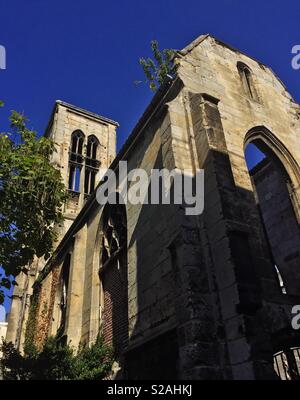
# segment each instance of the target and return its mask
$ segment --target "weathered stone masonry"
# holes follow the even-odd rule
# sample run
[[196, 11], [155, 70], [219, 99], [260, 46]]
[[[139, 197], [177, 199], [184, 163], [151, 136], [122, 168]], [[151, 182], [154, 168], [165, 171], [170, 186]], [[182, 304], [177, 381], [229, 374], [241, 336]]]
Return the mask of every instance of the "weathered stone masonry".
[[[94, 193], [81, 202], [82, 208], [58, 245], [56, 254], [39, 275], [40, 289], [47, 307], [48, 324], [39, 312], [36, 329], [43, 336], [57, 333], [58, 295], [54, 296], [55, 279], [52, 270], [60, 270], [66, 257], [70, 255], [70, 269], [63, 336], [76, 347], [80, 341], [93, 343], [100, 329], [108, 342], [118, 343], [118, 377], [140, 379], [157, 378], [212, 379], [277, 379], [272, 360], [274, 354], [300, 345], [299, 333], [291, 328], [291, 307], [300, 302], [299, 281], [299, 264], [296, 257], [290, 265], [286, 281], [295, 281], [286, 294], [282, 293], [274, 268], [274, 256], [269, 242], [257, 195], [259, 188], [254, 189], [246, 164], [244, 151], [247, 144], [254, 143], [272, 158], [280, 161], [288, 177], [294, 229], [299, 229], [300, 164], [300, 110], [276, 75], [267, 67], [212, 37], [205, 34], [177, 54], [175, 61], [178, 67], [175, 79], [166, 81], [155, 96], [114, 161], [108, 155], [106, 165], [118, 172], [118, 161], [128, 161], [128, 172], [135, 168], [142, 168], [150, 174], [152, 168], [205, 170], [205, 211], [199, 216], [186, 216], [182, 205], [125, 205], [122, 226], [126, 226], [126, 243], [119, 249], [121, 230], [112, 223], [110, 232], [104, 230], [108, 210], [97, 204]], [[112, 137], [115, 127], [108, 122], [108, 136], [99, 139], [100, 144]]]

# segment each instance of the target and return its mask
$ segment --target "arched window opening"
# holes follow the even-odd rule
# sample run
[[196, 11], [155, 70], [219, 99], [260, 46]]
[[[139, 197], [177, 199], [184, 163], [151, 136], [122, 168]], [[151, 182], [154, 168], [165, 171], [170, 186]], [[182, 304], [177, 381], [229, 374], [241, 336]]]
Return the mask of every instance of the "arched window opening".
[[[88, 163], [92, 164], [93, 161], [97, 161], [97, 149], [99, 145], [99, 142], [97, 138], [93, 135], [92, 135], [88, 137], [87, 148], [86, 156], [87, 162]], [[96, 166], [95, 164], [94, 166]]]
[[77, 130], [72, 133], [71, 142], [70, 160], [74, 162], [76, 162], [80, 163], [83, 161], [82, 157], [84, 138], [84, 136], [82, 132], [83, 131]]
[[84, 193], [87, 195], [91, 194], [94, 191], [95, 187], [96, 176], [99, 169], [100, 162], [97, 158], [97, 155], [99, 143], [98, 139], [94, 135], [88, 136], [85, 164], [85, 172], [84, 189]]
[[84, 191], [86, 195], [90, 194], [94, 191], [95, 187], [96, 171], [92, 169], [88, 168], [86, 168], [85, 171], [85, 178]]
[[257, 100], [256, 92], [254, 88], [253, 80], [251, 71], [248, 66], [243, 63], [239, 62], [238, 62], [237, 66], [243, 85], [245, 91], [248, 96], [253, 99]]
[[104, 339], [105, 343], [112, 345], [117, 354], [120, 354], [127, 344], [128, 338], [128, 298], [127, 263], [127, 230], [126, 211], [124, 205], [111, 205], [107, 204], [104, 208], [102, 222], [102, 238], [100, 260], [100, 277], [102, 282], [103, 294], [103, 301], [102, 324]]
[[83, 158], [82, 151], [83, 153], [84, 134], [79, 130], [77, 130], [72, 133], [71, 140], [71, 145], [69, 155], [69, 169], [68, 190], [79, 193], [81, 186], [81, 171], [83, 162]]
[[67, 299], [69, 283], [70, 267], [70, 261], [71, 255], [67, 254], [64, 261], [61, 272], [60, 277], [60, 281], [59, 285], [60, 289], [60, 293], [59, 316], [59, 321], [58, 325], [59, 327], [57, 332], [57, 336], [63, 336], [65, 330], [67, 306], [68, 298]]
[[291, 199], [292, 184], [284, 166], [277, 156], [263, 140], [256, 139], [247, 145], [245, 152], [246, 159], [262, 224], [266, 242], [269, 250], [269, 256], [274, 268], [274, 276], [278, 283], [278, 287], [282, 294], [299, 295], [300, 281], [300, 273], [299, 269], [300, 261], [300, 232], [295, 210], [296, 208]]

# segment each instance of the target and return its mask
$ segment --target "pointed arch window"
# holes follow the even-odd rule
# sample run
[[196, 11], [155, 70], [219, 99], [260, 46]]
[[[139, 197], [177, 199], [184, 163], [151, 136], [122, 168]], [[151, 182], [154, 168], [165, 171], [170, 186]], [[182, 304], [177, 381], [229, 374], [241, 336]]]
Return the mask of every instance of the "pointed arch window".
[[254, 87], [253, 78], [252, 73], [249, 67], [245, 64], [241, 62], [238, 62], [237, 65], [238, 70], [242, 81], [245, 92], [251, 99], [257, 100], [257, 96], [256, 91]]
[[77, 130], [72, 133], [71, 140], [71, 145], [69, 155], [69, 172], [68, 189], [74, 192], [80, 192], [81, 173], [83, 161], [83, 152], [84, 136], [83, 131]]
[[70, 157], [71, 161], [80, 163], [83, 161], [82, 156], [83, 151], [84, 135], [82, 131], [78, 130], [77, 130], [72, 133], [71, 140], [71, 148]]
[[100, 265], [100, 276], [102, 284], [103, 294], [103, 306], [102, 321], [104, 340], [106, 344], [112, 344], [118, 355], [124, 349], [127, 344], [128, 338], [128, 290], [127, 267], [127, 223], [125, 206], [121, 204], [115, 205], [107, 204], [103, 210], [102, 227], [102, 237]]
[[94, 191], [95, 187], [96, 175], [99, 169], [100, 163], [98, 159], [99, 141], [94, 135], [90, 135], [87, 141], [87, 145], [85, 163], [85, 174], [84, 189], [84, 193], [87, 195], [91, 194]]
[[102, 266], [104, 267], [108, 265], [112, 262], [118, 260], [122, 251], [123, 251], [126, 246], [126, 212], [123, 205], [107, 205], [105, 211], [103, 219], [102, 258]]
[[93, 163], [91, 162], [97, 160], [97, 152], [99, 144], [99, 142], [97, 138], [93, 135], [92, 135], [88, 137], [87, 148], [86, 159], [87, 157], [87, 163]]
[[273, 275], [269, 274], [269, 279], [275, 281], [282, 294], [296, 296], [300, 293], [300, 275], [298, 266], [300, 265], [300, 242], [299, 219], [299, 203], [298, 198], [294, 198], [291, 194], [299, 181], [299, 168], [293, 157], [277, 137], [262, 126], [251, 129], [245, 136], [245, 146], [252, 145], [252, 156], [254, 147], [259, 154], [259, 160], [249, 167], [253, 159], [248, 152], [249, 146], [245, 148], [246, 159], [260, 218], [263, 238], [266, 245], [266, 254], [273, 269]]

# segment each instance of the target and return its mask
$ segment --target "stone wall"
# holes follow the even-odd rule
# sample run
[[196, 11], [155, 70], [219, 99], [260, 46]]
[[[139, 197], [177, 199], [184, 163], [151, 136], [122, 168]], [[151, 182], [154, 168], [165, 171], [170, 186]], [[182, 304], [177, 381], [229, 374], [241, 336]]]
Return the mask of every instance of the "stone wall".
[[[182, 51], [178, 59], [178, 77], [156, 94], [116, 161], [128, 160], [128, 172], [135, 168], [143, 168], [149, 175], [152, 168], [204, 170], [205, 203], [203, 215], [197, 216], [186, 216], [182, 205], [126, 205], [127, 225], [128, 295], [128, 345], [123, 353], [125, 360], [123, 376], [138, 377], [150, 376], [149, 367], [139, 355], [148, 353], [154, 377], [161, 377], [161, 370], [156, 368], [162, 358], [176, 366], [171, 373], [172, 377], [190, 379], [275, 379], [272, 356], [282, 344], [279, 339], [284, 335], [285, 345], [299, 345], [299, 337], [291, 329], [291, 307], [298, 298], [283, 295], [278, 285], [245, 160], [244, 150], [247, 143], [253, 141], [269, 148], [283, 164], [290, 178], [295, 207], [299, 207], [299, 181], [300, 144], [298, 138], [300, 127], [298, 119], [299, 109], [282, 84], [270, 69], [209, 36], [201, 38]], [[101, 228], [102, 208], [93, 196], [71, 227], [59, 252], [60, 260], [64, 258], [72, 246], [66, 327], [67, 340], [77, 347], [80, 341], [93, 342], [101, 328], [104, 304], [103, 287], [99, 271], [101, 267]], [[239, 61], [245, 63], [251, 71], [257, 97], [252, 99], [245, 90], [237, 66]], [[43, 279], [41, 289], [43, 293], [51, 293], [51, 274]], [[297, 208], [294, 223], [299, 224]], [[114, 285], [114, 273], [109, 284]], [[163, 346], [163, 355], [157, 354]], [[45, 300], [49, 311], [49, 300]]]

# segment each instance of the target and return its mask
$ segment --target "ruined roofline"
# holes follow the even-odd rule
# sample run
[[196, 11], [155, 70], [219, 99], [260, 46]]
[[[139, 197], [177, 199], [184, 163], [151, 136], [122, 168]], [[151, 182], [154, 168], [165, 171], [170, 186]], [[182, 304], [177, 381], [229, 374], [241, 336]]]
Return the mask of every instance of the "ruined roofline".
[[201, 35], [188, 45], [182, 49], [177, 51], [180, 55], [184, 56], [191, 52], [197, 46], [208, 38], [209, 38], [213, 39], [216, 43], [231, 50], [232, 51], [243, 55], [258, 63], [260, 65], [266, 68], [270, 68], [265, 64], [263, 63], [244, 52], [234, 47], [227, 43], [222, 41], [214, 36], [208, 33], [209, 34], [205, 34]]
[[177, 54], [182, 57], [186, 56], [189, 53], [197, 46], [208, 38], [210, 38], [214, 40], [216, 44], [220, 45], [227, 48], [235, 53], [238, 53], [248, 58], [257, 63], [263, 68], [268, 69], [275, 77], [290, 96], [292, 101], [296, 104], [299, 105], [293, 98], [289, 92], [286, 86], [283, 82], [274, 71], [271, 67], [265, 64], [244, 52], [234, 47], [227, 43], [222, 41], [214, 36], [208, 33], [209, 34], [203, 34], [198, 37], [184, 48], [176, 51]]
[[70, 110], [80, 114], [86, 117], [91, 117], [89, 118], [95, 119], [101, 122], [106, 123], [119, 127], [119, 123], [111, 119], [102, 116], [96, 113], [87, 110], [77, 106], [71, 104], [61, 100], [56, 100], [50, 116], [50, 118], [45, 131], [44, 136], [48, 138], [53, 122], [54, 116], [57, 110], [58, 106], [59, 105], [64, 107]]
[[117, 127], [119, 127], [119, 123], [113, 120], [95, 113], [79, 107], [66, 102], [60, 100], [56, 100], [56, 104], [58, 104], [67, 108], [85, 115], [86, 116], [90, 116], [99, 120], [116, 126]]

